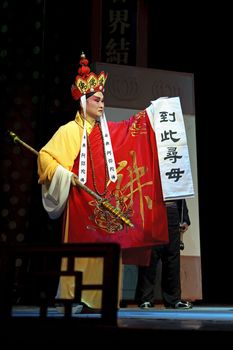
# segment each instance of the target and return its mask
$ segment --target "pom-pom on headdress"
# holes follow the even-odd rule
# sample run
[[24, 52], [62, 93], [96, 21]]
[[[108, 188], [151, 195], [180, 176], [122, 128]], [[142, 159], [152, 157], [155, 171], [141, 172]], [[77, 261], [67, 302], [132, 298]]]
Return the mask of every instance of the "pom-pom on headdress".
[[82, 53], [80, 57], [80, 65], [81, 65], [78, 70], [78, 74], [75, 79], [75, 83], [72, 85], [71, 90], [72, 96], [75, 100], [79, 100], [81, 96], [86, 95], [92, 92], [96, 92], [99, 91], [104, 92], [104, 86], [107, 78], [107, 74], [103, 71], [98, 75], [93, 72], [90, 72], [90, 69], [88, 65], [90, 63], [83, 52]]

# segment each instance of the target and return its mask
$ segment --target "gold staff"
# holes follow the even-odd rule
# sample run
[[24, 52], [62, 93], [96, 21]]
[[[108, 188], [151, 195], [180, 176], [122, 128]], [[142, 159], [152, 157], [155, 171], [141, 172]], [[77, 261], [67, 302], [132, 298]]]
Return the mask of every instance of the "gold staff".
[[[100, 197], [99, 195], [83, 184], [76, 178], [75, 181], [76, 185], [80, 187], [85, 191], [95, 198], [98, 201], [107, 209], [116, 216], [120, 218], [124, 223], [131, 227], [135, 227], [134, 226], [128, 218], [118, 209], [111, 205], [107, 199], [105, 198]], [[19, 143], [36, 155], [38, 156], [39, 151], [37, 151], [19, 138], [16, 134], [11, 131], [8, 131], [9, 135], [13, 138], [14, 143]]]

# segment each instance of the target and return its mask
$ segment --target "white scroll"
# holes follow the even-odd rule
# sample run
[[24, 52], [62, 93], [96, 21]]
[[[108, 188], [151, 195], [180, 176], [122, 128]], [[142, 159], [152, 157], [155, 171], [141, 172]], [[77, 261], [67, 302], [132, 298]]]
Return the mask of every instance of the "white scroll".
[[171, 98], [160, 98], [152, 102], [153, 109], [149, 108], [150, 109], [148, 113], [152, 126], [155, 132], [158, 151], [159, 163], [163, 195], [164, 200], [172, 200], [193, 197], [194, 195], [194, 190], [190, 162], [184, 120], [179, 97], [175, 97]]

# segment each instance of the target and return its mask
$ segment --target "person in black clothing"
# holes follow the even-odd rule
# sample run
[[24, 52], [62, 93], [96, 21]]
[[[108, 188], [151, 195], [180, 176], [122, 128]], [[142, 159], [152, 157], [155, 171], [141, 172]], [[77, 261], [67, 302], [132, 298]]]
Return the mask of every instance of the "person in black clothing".
[[188, 228], [191, 223], [188, 212], [186, 201], [183, 199], [170, 202], [166, 202], [168, 220], [169, 240], [168, 244], [153, 247], [151, 255], [150, 266], [138, 266], [138, 277], [135, 296], [136, 301], [139, 307], [144, 308], [154, 307], [155, 297], [154, 293], [158, 262], [161, 260], [162, 264], [161, 289], [163, 302], [165, 307], [179, 309], [187, 309], [192, 308], [192, 304], [188, 301], [182, 300], [181, 295], [180, 268], [180, 248], [183, 248], [179, 245], [182, 243], [181, 236]]

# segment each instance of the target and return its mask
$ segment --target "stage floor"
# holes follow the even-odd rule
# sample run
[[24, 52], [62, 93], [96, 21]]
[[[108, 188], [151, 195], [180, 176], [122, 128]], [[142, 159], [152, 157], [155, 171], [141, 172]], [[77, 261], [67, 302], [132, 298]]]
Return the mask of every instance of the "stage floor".
[[185, 310], [166, 309], [162, 306], [157, 306], [150, 309], [142, 309], [135, 307], [128, 307], [119, 309], [117, 315], [117, 320], [116, 325], [103, 324], [97, 321], [101, 319], [101, 314], [97, 313], [87, 313], [75, 314], [69, 318], [65, 318], [64, 315], [55, 308], [48, 308], [48, 312], [46, 318], [39, 317], [39, 308], [24, 306], [17, 306], [12, 309], [12, 317], [0, 321], [1, 333], [1, 339], [3, 339], [5, 344], [12, 345], [73, 345], [77, 346], [81, 344], [86, 346], [91, 345], [106, 345], [108, 349], [114, 346], [122, 346], [126, 344], [133, 345], [144, 345], [154, 343], [154, 346], [161, 344], [177, 345], [210, 344], [214, 345], [233, 344], [233, 305], [223, 306], [195, 306], [191, 309]]
[[[221, 329], [233, 331], [233, 305], [228, 306], [195, 306], [191, 309], [183, 310], [167, 309], [161, 306], [159, 306], [147, 309], [142, 309], [135, 307], [120, 308], [117, 314], [117, 326], [125, 328], [130, 327], [130, 328], [151, 329], [183, 329], [196, 330], [200, 329], [217, 330]], [[22, 306], [13, 307], [12, 316], [15, 317], [39, 317], [39, 308]], [[100, 313], [79, 313], [72, 315], [72, 318], [95, 319], [100, 318]], [[63, 318], [64, 315], [55, 308], [48, 308], [47, 318]]]

